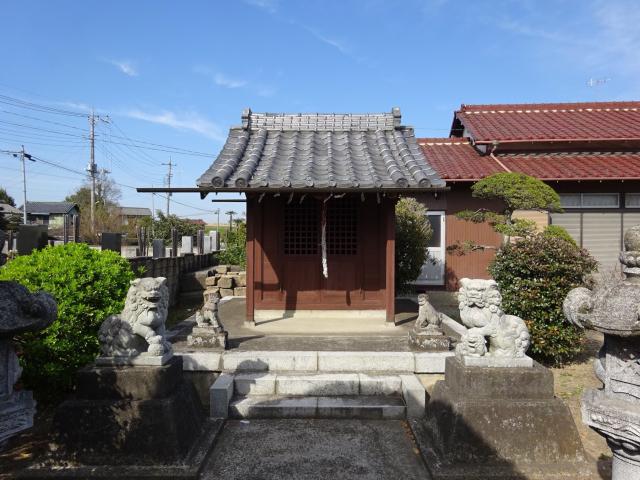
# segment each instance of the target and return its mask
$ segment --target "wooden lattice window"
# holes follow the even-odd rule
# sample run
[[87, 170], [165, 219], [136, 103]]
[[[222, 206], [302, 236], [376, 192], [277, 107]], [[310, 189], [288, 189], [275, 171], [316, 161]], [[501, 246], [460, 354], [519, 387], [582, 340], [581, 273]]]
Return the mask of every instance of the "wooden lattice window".
[[357, 252], [358, 234], [358, 206], [357, 201], [351, 198], [339, 199], [329, 201], [327, 207], [327, 253], [331, 255], [355, 255]]
[[312, 255], [317, 254], [319, 250], [320, 234], [320, 211], [318, 202], [308, 200], [300, 204], [295, 202], [285, 206], [284, 219], [284, 253], [287, 255]]

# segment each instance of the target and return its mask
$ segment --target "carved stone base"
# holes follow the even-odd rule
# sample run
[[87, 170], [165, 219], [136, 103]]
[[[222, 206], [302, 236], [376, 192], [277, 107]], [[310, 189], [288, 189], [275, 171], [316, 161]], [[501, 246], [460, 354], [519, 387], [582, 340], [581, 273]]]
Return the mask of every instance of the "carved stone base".
[[422, 455], [435, 480], [490, 479], [599, 479], [594, 462], [588, 462], [570, 412], [560, 399], [554, 398], [552, 373], [535, 362], [532, 368], [501, 368], [465, 367], [459, 358], [451, 357], [446, 359], [445, 380], [436, 384], [426, 410], [427, 414], [424, 420], [411, 422]]
[[460, 356], [461, 363], [466, 367], [506, 368], [529, 368], [533, 367], [534, 363], [532, 358], [527, 356], [521, 357], [503, 357], [497, 356], [485, 355], [480, 357], [468, 356]]
[[12, 436], [33, 426], [33, 419], [36, 408], [36, 404], [31, 391], [17, 391], [8, 396], [3, 399], [0, 398], [0, 444]]
[[408, 331], [408, 341], [411, 349], [425, 351], [449, 351], [451, 343], [449, 337], [443, 334], [433, 334], [429, 332], [412, 330]]
[[213, 327], [201, 327], [195, 326], [190, 334], [187, 338], [187, 342], [189, 346], [196, 346], [209, 348], [226, 349], [228, 332], [224, 331], [220, 332], [216, 332]]
[[582, 400], [582, 414], [583, 422], [605, 437], [613, 453], [613, 480], [627, 480], [631, 478], [640, 478], [640, 406], [637, 400], [630, 401], [609, 397], [604, 390], [587, 390], [584, 394]]

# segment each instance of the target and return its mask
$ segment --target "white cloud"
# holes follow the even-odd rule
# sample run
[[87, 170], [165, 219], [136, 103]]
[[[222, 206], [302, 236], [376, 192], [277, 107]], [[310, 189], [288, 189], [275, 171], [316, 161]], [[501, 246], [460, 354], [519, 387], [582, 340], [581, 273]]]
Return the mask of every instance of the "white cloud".
[[178, 113], [166, 110], [156, 113], [147, 112], [137, 109], [132, 109], [123, 113], [128, 117], [166, 126], [179, 130], [195, 132], [217, 141], [223, 142], [226, 138], [221, 128], [215, 123], [195, 112], [182, 112]]
[[133, 77], [138, 76], [138, 71], [133, 61], [127, 60], [122, 60], [106, 59], [105, 61], [110, 64], [114, 66], [127, 76]]
[[213, 77], [213, 79], [216, 85], [224, 87], [233, 89], [243, 87], [249, 83], [245, 80], [239, 79], [234, 79], [229, 77], [224, 74], [220, 73], [216, 73]]
[[348, 56], [352, 56], [350, 49], [345, 42], [332, 37], [326, 35], [314, 28], [306, 26], [302, 27], [318, 40], [338, 50], [343, 54]]
[[279, 4], [279, 0], [244, 0], [246, 4], [265, 10], [270, 13], [274, 13], [278, 10]]

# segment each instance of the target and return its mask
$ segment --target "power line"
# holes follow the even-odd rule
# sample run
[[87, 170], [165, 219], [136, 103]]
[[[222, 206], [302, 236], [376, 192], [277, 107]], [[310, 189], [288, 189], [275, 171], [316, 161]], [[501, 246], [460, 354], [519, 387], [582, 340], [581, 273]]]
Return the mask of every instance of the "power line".
[[12, 105], [22, 108], [48, 113], [71, 116], [78, 117], [87, 117], [87, 114], [78, 112], [51, 107], [22, 100], [4, 95], [0, 95], [0, 103]]

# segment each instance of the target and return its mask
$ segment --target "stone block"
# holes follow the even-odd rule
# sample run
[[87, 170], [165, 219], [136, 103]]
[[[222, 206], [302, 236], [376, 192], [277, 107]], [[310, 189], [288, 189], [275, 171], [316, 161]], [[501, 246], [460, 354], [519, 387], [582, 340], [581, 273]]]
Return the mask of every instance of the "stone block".
[[414, 375], [401, 375], [400, 377], [402, 384], [402, 393], [407, 409], [407, 418], [421, 418], [425, 415], [426, 395], [426, 390], [418, 378]]
[[221, 371], [221, 366], [222, 352], [208, 352], [181, 352], [176, 355], [182, 358], [184, 371]]
[[284, 396], [325, 396], [348, 395], [359, 395], [359, 376], [356, 374], [313, 374], [311, 375], [278, 375], [276, 379], [276, 394]]
[[234, 290], [232, 289], [221, 288], [220, 291], [221, 298], [222, 297], [227, 297], [234, 296]]
[[223, 289], [232, 289], [234, 285], [234, 281], [233, 277], [226, 275], [224, 275], [218, 279], [217, 286], [218, 286]]
[[156, 398], [165, 398], [172, 394], [181, 380], [183, 364], [181, 357], [175, 356], [166, 364], [162, 366], [134, 366], [116, 368], [109, 366], [89, 366], [77, 371], [77, 380], [76, 395], [81, 398], [98, 400], [107, 399], [118, 399], [125, 398], [133, 400], [142, 400]]
[[528, 368], [533, 367], [533, 359], [527, 356], [521, 357], [498, 357], [485, 355], [481, 357], [463, 356], [460, 357], [462, 364], [467, 367], [505, 368]]
[[455, 355], [453, 351], [449, 351], [447, 352], [415, 352], [414, 356], [415, 362], [415, 369], [414, 373], [445, 373], [445, 361], [447, 358]]
[[234, 376], [234, 388], [237, 395], [276, 395], [276, 375], [267, 373], [241, 373]]
[[233, 375], [222, 373], [216, 380], [210, 389], [210, 416], [214, 418], [228, 418], [229, 412], [229, 402], [230, 402], [234, 392], [234, 380]]
[[236, 280], [236, 285], [239, 287], [245, 287], [246, 285], [246, 274], [245, 272], [241, 272], [237, 275]]
[[231, 272], [239, 272], [243, 271], [243, 267], [236, 265], [229, 265], [228, 267], [228, 271]]
[[510, 368], [464, 367], [458, 358], [451, 357], [446, 360], [446, 380], [437, 382], [433, 389], [424, 419], [410, 422], [421, 453], [434, 479], [475, 479], [540, 478], [557, 480], [567, 478], [596, 479], [594, 466], [588, 461], [570, 411], [553, 393], [553, 376], [536, 362], [532, 368]]
[[218, 279], [214, 276], [208, 276], [205, 280], [205, 285], [208, 287], [217, 285], [217, 281]]
[[234, 296], [245, 297], [246, 295], [246, 287], [238, 287], [234, 288]]
[[230, 371], [316, 371], [318, 367], [318, 361], [317, 352], [309, 351], [228, 351], [223, 356], [223, 370]]
[[218, 265], [214, 267], [215, 272], [219, 274], [225, 274], [227, 273], [229, 269], [227, 265]]
[[413, 329], [408, 332], [409, 347], [415, 350], [430, 351], [449, 351], [451, 343], [449, 337], [445, 335], [430, 334], [424, 331], [417, 331]]
[[458, 357], [447, 357], [445, 365], [445, 374], [448, 387], [454, 395], [458, 395], [463, 398], [480, 399], [544, 399], [553, 397], [554, 387], [552, 372], [535, 362], [532, 368], [499, 368], [465, 367]]
[[318, 370], [325, 372], [401, 372], [414, 373], [414, 355], [410, 352], [318, 352]]
[[313, 418], [316, 414], [318, 401], [316, 397], [283, 398], [270, 396], [248, 396], [233, 401], [229, 408], [231, 416], [237, 418]]
[[318, 397], [316, 417], [323, 418], [349, 418], [372, 419], [396, 419], [401, 420], [405, 419], [406, 412], [406, 408], [399, 397], [371, 396], [360, 396], [356, 397]]
[[400, 376], [390, 375], [377, 375], [359, 374], [360, 391], [360, 395], [389, 395], [400, 394], [402, 390], [401, 389], [402, 384]]

